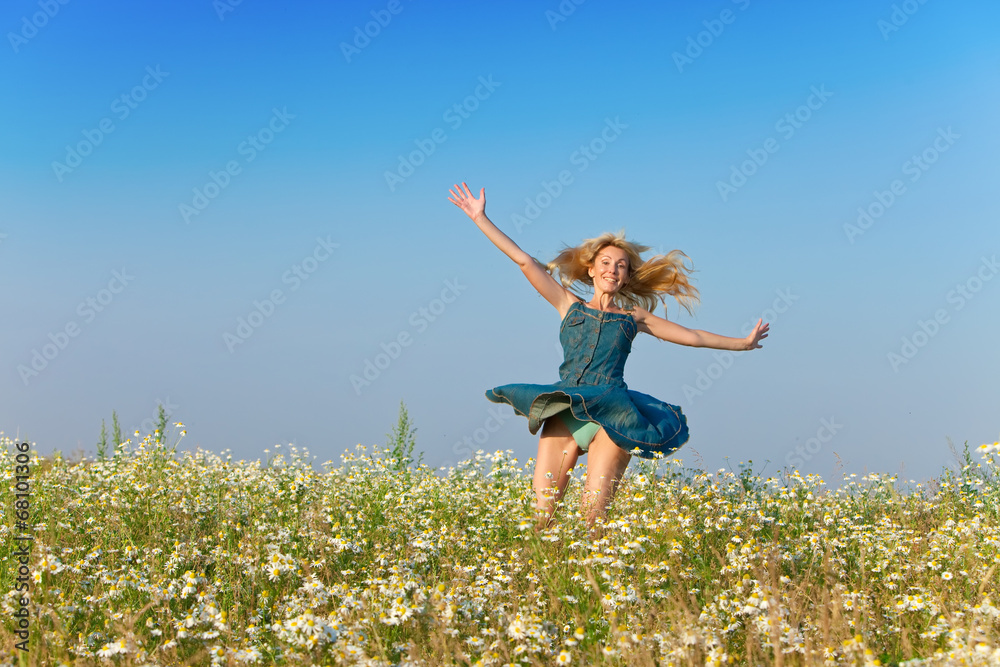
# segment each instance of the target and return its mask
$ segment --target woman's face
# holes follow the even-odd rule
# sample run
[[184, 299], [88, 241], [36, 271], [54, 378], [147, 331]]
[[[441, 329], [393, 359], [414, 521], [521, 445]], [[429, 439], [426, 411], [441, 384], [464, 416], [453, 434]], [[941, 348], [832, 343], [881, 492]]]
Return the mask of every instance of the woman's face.
[[620, 248], [608, 245], [599, 250], [592, 266], [588, 271], [593, 280], [595, 287], [606, 293], [613, 293], [619, 290], [628, 278], [628, 260], [626, 252]]

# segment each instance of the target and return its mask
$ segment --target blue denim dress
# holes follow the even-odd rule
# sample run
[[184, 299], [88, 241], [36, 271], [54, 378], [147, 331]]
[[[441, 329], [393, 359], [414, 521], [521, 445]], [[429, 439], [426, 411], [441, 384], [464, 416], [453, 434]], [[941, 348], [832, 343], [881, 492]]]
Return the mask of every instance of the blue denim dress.
[[568, 408], [579, 421], [598, 423], [617, 446], [640, 457], [650, 459], [671, 454], [689, 440], [686, 418], [681, 409], [646, 394], [628, 389], [623, 379], [623, 369], [638, 329], [632, 315], [595, 310], [578, 301], [572, 304], [561, 324], [560, 339], [565, 358], [559, 368], [560, 380], [552, 384], [506, 384], [486, 391], [486, 396], [491, 402], [511, 404], [517, 414], [527, 417], [530, 434], [537, 433], [545, 419]]

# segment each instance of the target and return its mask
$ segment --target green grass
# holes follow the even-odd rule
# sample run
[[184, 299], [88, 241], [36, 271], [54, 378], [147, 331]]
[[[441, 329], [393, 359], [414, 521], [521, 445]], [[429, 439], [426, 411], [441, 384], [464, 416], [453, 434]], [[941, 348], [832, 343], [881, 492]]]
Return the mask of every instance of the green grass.
[[[168, 446], [165, 423], [140, 442], [119, 444], [108, 459], [32, 458], [31, 640], [28, 654], [14, 650], [13, 596], [5, 595], [0, 664], [259, 665], [506, 665], [572, 665], [885, 664], [916, 660], [937, 664], [993, 664], [1000, 658], [997, 577], [1000, 560], [1000, 493], [995, 444], [980, 448], [985, 458], [923, 485], [901, 484], [892, 476], [848, 477], [838, 489], [829, 489], [819, 477], [791, 472], [780, 479], [762, 479], [749, 468], [713, 474], [685, 468], [676, 459], [632, 466], [599, 533], [591, 535], [579, 514], [580, 470], [551, 529], [535, 534], [531, 485], [533, 461], [517, 462], [509, 452], [483, 453], [449, 471], [434, 471], [413, 458], [415, 433], [404, 407], [386, 447], [361, 447], [317, 468], [307, 453], [277, 445], [266, 461], [234, 461], [227, 453], [178, 452], [178, 428]], [[0, 546], [0, 583], [7, 592], [14, 588], [13, 448], [7, 439], [0, 460], [7, 493], [0, 504], [6, 540]], [[101, 658], [117, 645], [123, 652]]]

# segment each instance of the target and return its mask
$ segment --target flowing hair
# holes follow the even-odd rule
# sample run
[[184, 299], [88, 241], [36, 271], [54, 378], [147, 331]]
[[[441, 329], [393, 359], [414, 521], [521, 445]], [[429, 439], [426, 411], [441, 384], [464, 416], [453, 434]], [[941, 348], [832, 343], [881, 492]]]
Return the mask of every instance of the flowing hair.
[[692, 305], [699, 301], [699, 291], [688, 281], [688, 274], [695, 269], [685, 266], [683, 259], [691, 259], [680, 250], [674, 250], [665, 255], [657, 255], [645, 260], [641, 259], [640, 254], [652, 249], [648, 246], [626, 241], [623, 229], [617, 233], [606, 232], [597, 237], [585, 240], [577, 247], [565, 247], [548, 265], [537, 262], [555, 277], [556, 272], [562, 285], [571, 290], [576, 283], [582, 283], [593, 288], [593, 279], [587, 274], [599, 252], [605, 247], [614, 246], [624, 251], [628, 259], [627, 280], [613, 297], [615, 304], [623, 310], [628, 310], [637, 305], [652, 313], [658, 300], [662, 302], [666, 314], [667, 309], [664, 295], [670, 295], [693, 316]]

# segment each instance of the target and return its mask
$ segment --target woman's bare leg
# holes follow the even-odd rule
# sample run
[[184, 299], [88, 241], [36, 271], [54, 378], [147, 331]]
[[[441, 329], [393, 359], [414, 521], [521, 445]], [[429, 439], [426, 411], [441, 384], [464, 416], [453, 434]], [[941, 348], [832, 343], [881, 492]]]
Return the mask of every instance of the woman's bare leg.
[[546, 528], [555, 510], [555, 503], [561, 500], [568, 484], [569, 474], [581, 453], [573, 437], [565, 423], [557, 415], [544, 420], [540, 438], [533, 483], [533, 487], [536, 494], [536, 508], [541, 514], [536, 525], [536, 530]]
[[587, 525], [592, 527], [599, 517], [604, 517], [632, 455], [617, 446], [602, 427], [597, 433], [589, 446], [586, 482], [581, 502]]

